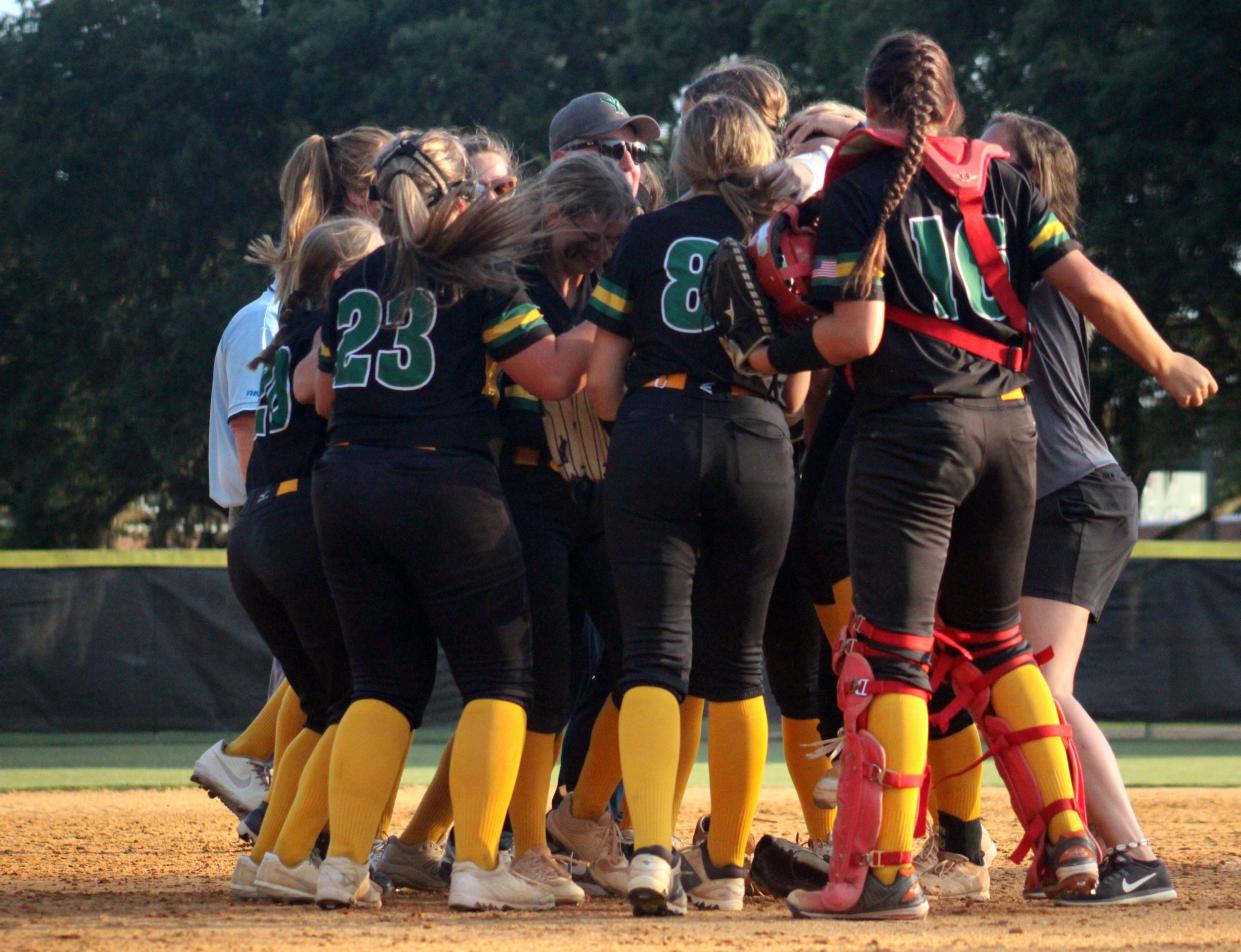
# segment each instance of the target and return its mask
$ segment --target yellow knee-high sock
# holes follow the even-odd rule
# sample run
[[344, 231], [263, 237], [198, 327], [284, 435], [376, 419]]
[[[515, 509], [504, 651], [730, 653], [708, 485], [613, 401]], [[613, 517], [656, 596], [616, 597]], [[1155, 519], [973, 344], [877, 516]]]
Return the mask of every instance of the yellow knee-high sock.
[[850, 578], [845, 578], [835, 583], [832, 588], [834, 602], [830, 605], [816, 605], [815, 610], [825, 635], [830, 645], [834, 648], [838, 641], [841, 630], [848, 623], [852, 610], [852, 587]]
[[[402, 769], [398, 773], [380, 819], [378, 827], [375, 834], [376, 838], [386, 840], [403, 777], [404, 763], [408, 756], [408, 747], [402, 762]], [[412, 731], [410, 741], [412, 742]]]
[[703, 712], [706, 703], [703, 698], [687, 696], [680, 706], [679, 713], [680, 727], [676, 782], [672, 811], [672, 822], [674, 831], [679, 818], [681, 804], [697, 757], [701, 742]]
[[830, 836], [835, 811], [819, 807], [814, 803], [813, 794], [815, 785], [827, 770], [828, 762], [826, 758], [807, 758], [813, 747], [820, 739], [817, 719], [796, 719], [781, 717], [783, 750], [787, 767], [799, 799], [810, 839], [816, 841], [826, 841]]
[[764, 697], [759, 696], [741, 701], [711, 703], [708, 720], [708, 759], [710, 771], [711, 817], [707, 840], [708, 855], [715, 866], [733, 865], [739, 867], [744, 865], [746, 847], [759, 797], [767, 754], [768, 726]]
[[295, 866], [308, 858], [318, 836], [323, 832], [328, 820], [328, 805], [329, 771], [334, 742], [339, 725], [333, 723], [323, 733], [304, 767], [293, 803], [280, 829], [273, 849], [285, 866]]
[[509, 810], [509, 814], [513, 835], [513, 855], [519, 858], [529, 849], [547, 847], [546, 830], [546, 816], [551, 775], [555, 760], [556, 734], [527, 731], [520, 764]]
[[454, 739], [454, 753], [450, 767], [450, 788], [455, 820], [455, 839], [458, 861], [471, 861], [487, 871], [496, 867], [498, 843], [519, 770], [526, 730], [526, 713], [520, 705], [508, 701], [482, 699], [469, 702], [463, 710]]
[[305, 715], [302, 709], [299, 698], [290, 687], [285, 693], [277, 717], [273, 753], [273, 773], [278, 768], [280, 759], [288, 745], [303, 729], [305, 722]]
[[602, 706], [593, 726], [588, 750], [576, 785], [573, 790], [571, 806], [572, 815], [580, 819], [595, 819], [602, 815], [621, 779], [621, 764], [618, 737], [619, 709], [610, 697]]
[[[980, 818], [981, 808], [982, 764], [977, 762], [982, 754], [981, 742], [977, 726], [971, 723], [965, 728], [949, 736], [928, 741], [928, 760], [931, 768], [932, 790], [934, 795], [933, 816], [937, 817], [940, 811], [964, 821], [971, 821]], [[963, 770], [960, 776], [950, 777]]]
[[359, 864], [367, 862], [379, 821], [391, 792], [403, 769], [405, 757], [409, 747], [411, 730], [406, 716], [387, 703], [374, 699], [362, 699], [352, 703], [341, 721], [333, 749], [329, 774], [329, 821], [331, 837], [328, 856], [344, 856]]
[[272, 757], [275, 750], [276, 724], [281, 705], [289, 688], [287, 680], [283, 680], [248, 726], [234, 739], [226, 744], [224, 750], [226, 754], [263, 761]]
[[[928, 739], [928, 715], [926, 701], [919, 697], [897, 693], [877, 696], [869, 707], [866, 729], [876, 737], [884, 749], [887, 769], [903, 774], [918, 775], [925, 771]], [[894, 851], [907, 852], [912, 850], [920, 793], [917, 787], [906, 788], [884, 787], [882, 795], [882, 819], [876, 849], [882, 852]], [[878, 866], [873, 871], [884, 884], [892, 884], [901, 866]]]
[[262, 824], [250, 857], [257, 863], [273, 848], [296, 797], [301, 777], [305, 767], [321, 738], [320, 733], [304, 728], [285, 748], [273, 776], [268, 799], [268, 807], [264, 815]]
[[[1059, 724], [1059, 719], [1054, 700], [1042, 674], [1034, 664], [1025, 664], [1000, 677], [991, 688], [991, 708], [1017, 732], [1035, 726]], [[1020, 747], [1035, 774], [1044, 805], [1063, 799], [1072, 799], [1074, 794], [1067, 756], [1062, 739], [1057, 736], [1030, 741]], [[1064, 810], [1052, 817], [1048, 829], [1050, 841], [1056, 842], [1064, 835], [1084, 829], [1084, 825], [1076, 810]]]
[[682, 742], [675, 726], [681, 721], [675, 694], [661, 687], [641, 686], [628, 689], [622, 701], [619, 720], [619, 744], [626, 794], [633, 821], [636, 848], [659, 847], [671, 851], [678, 755]]
[[452, 825], [453, 815], [449, 779], [451, 759], [454, 741], [451, 737], [442, 752], [436, 771], [413, 816], [399, 837], [402, 843], [408, 846], [416, 846], [426, 842], [438, 843], [443, 841]]

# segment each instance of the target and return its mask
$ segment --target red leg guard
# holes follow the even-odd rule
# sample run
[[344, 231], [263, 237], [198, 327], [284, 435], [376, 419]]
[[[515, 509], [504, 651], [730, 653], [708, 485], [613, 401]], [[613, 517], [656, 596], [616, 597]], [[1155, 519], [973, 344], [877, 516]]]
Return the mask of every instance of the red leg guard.
[[[972, 661], [956, 658], [949, 664], [951, 680], [960, 706], [947, 708], [939, 717], [950, 716], [962, 707], [968, 707], [989, 749], [983, 758], [992, 757], [1009, 793], [1011, 805], [1025, 831], [1022, 839], [1009, 858], [1019, 864], [1029, 852], [1034, 854], [1027, 872], [1026, 889], [1031, 891], [1042, 882], [1046, 871], [1047, 824], [1054, 815], [1065, 810], [1076, 810], [1085, 825], [1087, 821], [1085, 792], [1081, 768], [1071, 729], [1057, 703], [1058, 724], [1037, 726], [1018, 732], [991, 710], [991, 685], [1001, 677], [1021, 664], [1034, 663], [1032, 655], [1022, 654], [984, 673]], [[1074, 792], [1073, 798], [1044, 805], [1036, 776], [1022, 749], [1023, 743], [1047, 737], [1060, 737], [1064, 741]]]
[[867, 709], [875, 695], [900, 691], [926, 696], [925, 692], [900, 682], [875, 680], [870, 662], [843, 636], [835, 661], [838, 674], [838, 702], [844, 716], [844, 735], [838, 792], [840, 807], [833, 829], [829, 881], [820, 894], [823, 909], [842, 913], [856, 905], [864, 888], [867, 872], [870, 866], [904, 865], [913, 861], [910, 853], [877, 853], [874, 848], [878, 840], [882, 818], [883, 787], [921, 787], [925, 798], [927, 774], [903, 775], [887, 770], [885, 752], [877, 738], [865, 729]]

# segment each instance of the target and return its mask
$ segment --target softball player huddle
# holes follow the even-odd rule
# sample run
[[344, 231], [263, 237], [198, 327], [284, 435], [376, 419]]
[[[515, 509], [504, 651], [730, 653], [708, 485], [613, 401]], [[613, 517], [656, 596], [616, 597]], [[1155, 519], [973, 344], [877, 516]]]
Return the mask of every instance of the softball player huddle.
[[[661, 127], [602, 92], [577, 97], [550, 122], [549, 167], [523, 182], [508, 146], [485, 131], [356, 129], [299, 145], [282, 176], [283, 232], [251, 249], [274, 272], [280, 331], [255, 359], [263, 379], [243, 508], [229, 539], [229, 573], [238, 596], [288, 677], [244, 733], [200, 757], [193, 778], [235, 810], [252, 851], [239, 857], [230, 886], [234, 898], [377, 908], [393, 889], [442, 891], [453, 910], [544, 910], [610, 894], [626, 898], [636, 915], [684, 915], [689, 908], [739, 911], [754, 888], [785, 896], [794, 916], [873, 919], [923, 918], [933, 897], [987, 899], [995, 850], [979, 811], [984, 740], [1025, 832], [1011, 858], [1029, 861], [1024, 896], [1065, 905], [1160, 901], [1176, 894], [1130, 807], [1105, 741], [1071, 690], [1087, 619], [1100, 613], [1133, 542], [1136, 496], [1089, 417], [1086, 320], [1153, 376], [1182, 407], [1200, 406], [1217, 388], [1207, 369], [1164, 344], [1123, 288], [1088, 262], [1076, 240], [1076, 165], [1068, 142], [1044, 122], [1009, 112], [992, 118], [981, 141], [958, 136], [964, 120], [947, 57], [931, 38], [905, 32], [882, 39], [867, 65], [863, 108], [814, 103], [786, 123], [788, 96], [775, 66], [748, 58], [710, 69], [689, 85], [670, 152], [671, 203], [648, 152]], [[441, 649], [465, 706], [415, 816], [388, 835], [405, 758], [430, 696]], [[751, 837], [769, 739], [763, 670], [780, 705], [785, 757], [804, 812], [806, 846]], [[673, 834], [706, 716], [711, 808], [688, 845]], [[559, 758], [563, 783], [549, 813], [548, 790]]]

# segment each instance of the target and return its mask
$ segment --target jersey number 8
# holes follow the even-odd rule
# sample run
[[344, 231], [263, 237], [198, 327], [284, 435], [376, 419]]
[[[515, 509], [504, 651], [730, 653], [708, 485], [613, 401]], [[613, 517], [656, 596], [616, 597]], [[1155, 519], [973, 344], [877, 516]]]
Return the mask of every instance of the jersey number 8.
[[661, 311], [664, 324], [677, 332], [698, 334], [714, 330], [714, 320], [705, 312], [701, 288], [707, 261], [718, 242], [703, 237], [682, 237], [669, 244], [664, 261], [664, 270], [669, 280], [664, 289], [661, 300]]

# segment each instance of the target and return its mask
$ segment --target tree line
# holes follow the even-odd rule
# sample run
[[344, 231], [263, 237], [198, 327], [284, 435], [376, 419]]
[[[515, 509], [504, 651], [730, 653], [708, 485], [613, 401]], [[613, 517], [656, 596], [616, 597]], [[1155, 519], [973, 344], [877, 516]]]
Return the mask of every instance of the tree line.
[[483, 124], [509, 137], [534, 164], [545, 156], [547, 123], [558, 108], [578, 93], [602, 88], [673, 127], [678, 91], [700, 68], [729, 55], [755, 53], [779, 63], [791, 82], [795, 104], [829, 96], [856, 102], [867, 52], [880, 36], [898, 27], [934, 34], [952, 57], [972, 134], [1000, 108], [1034, 113], [1061, 128], [1076, 145], [1083, 169], [1083, 237], [1089, 253], [1128, 286], [1164, 335], [1208, 364], [1222, 384], [1221, 397], [1199, 414], [1178, 412], [1124, 357], [1099, 342], [1093, 351], [1096, 408], [1123, 464], [1140, 483], [1153, 468], [1208, 465], [1221, 496], [1241, 492], [1241, 416], [1235, 384], [1241, 364], [1241, 88], [1236, 74], [1241, 25], [1232, 0], [891, 0], [881, 6], [860, 0], [624, 0], [312, 0], [46, 0], [0, 22], [0, 446], [0, 545], [15, 547], [93, 546], [105, 541], [116, 514], [140, 499], [152, 515], [151, 545], [212, 542], [222, 520], [206, 496], [206, 422], [213, 352], [224, 323], [265, 285], [265, 276], [242, 260], [247, 241], [280, 226], [276, 182], [285, 157], [303, 136], [373, 122], [386, 127]]

